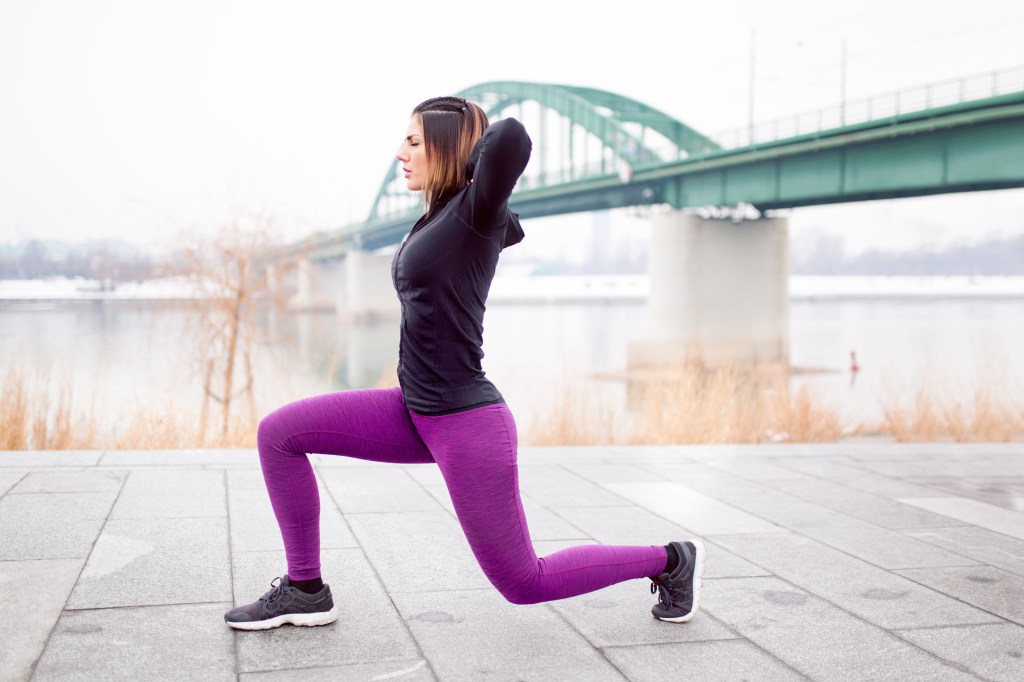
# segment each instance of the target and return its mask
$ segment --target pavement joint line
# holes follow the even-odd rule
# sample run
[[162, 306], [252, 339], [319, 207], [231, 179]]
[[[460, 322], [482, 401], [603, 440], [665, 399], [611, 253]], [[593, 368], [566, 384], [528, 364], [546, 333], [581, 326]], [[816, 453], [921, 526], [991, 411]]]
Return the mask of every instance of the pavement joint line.
[[9, 494], [12, 494], [12, 491], [27, 477], [30, 472], [22, 472], [20, 477], [5, 491], [0, 496], [0, 501]]
[[[986, 680], [980, 674], [973, 671], [966, 666], [954, 660], [944, 658], [941, 656], [921, 647], [915, 647], [928, 653], [934, 658], [945, 664], [966, 674], [979, 679]], [[894, 636], [908, 644], [916, 646], [913, 642], [906, 638], [901, 631], [889, 630]]]
[[613, 669], [617, 671], [624, 679], [629, 680], [628, 675], [612, 661], [608, 657], [603, 648], [598, 646], [593, 642], [571, 622], [557, 609], [550, 603], [545, 604], [548, 611], [553, 612], [556, 617], [566, 624], [580, 637], [597, 652], [600, 657]]
[[397, 589], [389, 590], [388, 593], [397, 595], [414, 594], [418, 595], [428, 593], [432, 594], [437, 593], [455, 592], [476, 591], [493, 591], [494, 589], [491, 585], [484, 587], [467, 587], [445, 588], [440, 588], [434, 587], [428, 590], [421, 590]]
[[[233, 608], [238, 599], [235, 590], [235, 577], [233, 555], [233, 540], [230, 510], [230, 489], [227, 470], [222, 470], [222, 479], [224, 490], [224, 504], [226, 509], [227, 543], [227, 559], [231, 589], [231, 605], [229, 609]], [[232, 644], [235, 680], [240, 680], [239, 649], [238, 645], [239, 635], [237, 631], [232, 633]]]
[[[721, 503], [726, 504], [790, 532], [835, 550], [876, 567], [891, 572], [912, 568], [920, 568], [910, 566], [895, 568], [876, 564], [865, 558], [806, 534], [799, 529], [793, 528], [764, 517], [757, 513], [734, 505], [722, 499], [715, 493], [697, 489], [697, 491]], [[726, 478], [738, 479], [745, 483], [755, 485], [764, 491], [787, 497], [796, 502], [811, 505], [831, 512], [882, 531], [901, 533], [897, 530], [888, 529], [860, 518], [804, 500], [794, 495], [737, 476], [723, 470], [722, 475]], [[761, 533], [714, 533], [710, 536], [748, 535]], [[973, 561], [972, 566], [983, 565], [978, 561], [964, 556], [967, 561]]]
[[1024, 628], [1024, 626], [997, 615], [1003, 622], [999, 623], [966, 623], [937, 625], [898, 627], [890, 628], [890, 631], [895, 632], [925, 630], [956, 629], [962, 629], [966, 630], [974, 628], [995, 626], [1009, 625]]
[[[722, 618], [714, 615], [712, 611], [708, 611], [705, 606], [702, 615], [716, 622], [735, 635], [735, 640], [740, 640], [746, 642], [769, 658], [777, 661], [785, 668], [790, 670], [800, 677], [808, 678], [808, 676], [794, 667], [792, 664], [769, 651], [757, 643], [746, 637], [730, 624]], [[700, 641], [712, 642], [715, 640], [697, 640]]]
[[57, 627], [64, 612], [69, 610], [68, 603], [78, 584], [98, 539], [103, 532], [117, 503], [121, 496], [129, 476], [126, 476], [120, 480], [120, 486], [96, 535], [92, 542], [90, 550], [86, 555], [68, 593], [60, 612], [50, 628], [42, 646], [29, 668], [28, 680], [32, 678], [35, 674], [39, 663], [50, 644], [53, 634]]
[[[390, 592], [382, 579], [377, 567], [368, 554], [342, 512], [342, 518], [350, 533], [357, 543], [357, 548], [363, 556], [368, 566], [391, 605], [403, 627], [413, 643], [419, 656], [426, 662], [426, 666], [432, 677], [436, 680], [441, 680], [432, 663], [423, 650], [422, 646], [395, 603]], [[340, 506], [330, 488], [325, 487], [325, 491], [340, 512]]]
[[[859, 619], [875, 627], [888, 631], [892, 629], [871, 622], [842, 606], [831, 601], [825, 596], [816, 592], [809, 588], [802, 587], [779, 575], [752, 559], [738, 552], [733, 553], [767, 572], [769, 576], [785, 582], [797, 589], [807, 593], [822, 600]], [[809, 537], [807, 539], [813, 542], [834, 550], [887, 572], [898, 575], [941, 595], [955, 599], [958, 601], [964, 601], [933, 588], [922, 584], [898, 573], [898, 570], [904, 569], [889, 569], [871, 564], [861, 557], [835, 548], [820, 541]], [[988, 612], [987, 609], [983, 609], [972, 604], [967, 605]], [[724, 578], [712, 578], [707, 580], [720, 580]], [[984, 566], [979, 563], [972, 566]], [[747, 578], [756, 577], [758, 576], [745, 576]], [[798, 532], [793, 534], [800, 535]], [[997, 614], [992, 614], [999, 617]]]
[[64, 609], [65, 612], [72, 612], [76, 613], [113, 611], [127, 609], [145, 609], [184, 606], [200, 606], [217, 604], [227, 606], [230, 608], [231, 604], [223, 600], [216, 600], [214, 601], [175, 602], [148, 604], [125, 604], [110, 606], [86, 607], [72, 607]]
[[[987, 613], [997, 618], [1016, 624], [1020, 626], [1024, 626], [1024, 617], [1019, 621], [1014, 620], [993, 612], [986, 607], [973, 603], [955, 595], [950, 594], [943, 592], [937, 588], [922, 583], [911, 576], [904, 575], [899, 571], [910, 570], [922, 570], [911, 568], [904, 569], [893, 569], [890, 571], [925, 588], [959, 601], [964, 604]], [[986, 564], [978, 564], [974, 566], [962, 567], [958, 566], [952, 567], [938, 567], [938, 571], [944, 568], [989, 568], [1012, 576], [1013, 574], [993, 566]]]

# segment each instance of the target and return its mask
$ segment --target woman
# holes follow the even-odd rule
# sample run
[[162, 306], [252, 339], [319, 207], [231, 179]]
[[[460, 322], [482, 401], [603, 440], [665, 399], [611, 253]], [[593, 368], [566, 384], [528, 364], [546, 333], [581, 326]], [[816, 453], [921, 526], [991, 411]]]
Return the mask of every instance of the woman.
[[276, 410], [261, 421], [257, 435], [261, 466], [286, 549], [288, 573], [256, 602], [229, 611], [224, 617], [232, 628], [265, 629], [285, 624], [324, 625], [339, 617], [329, 587], [321, 580], [319, 542], [319, 499], [314, 475], [306, 453], [334, 454], [376, 461], [437, 464], [447, 484], [461, 526], [484, 573], [505, 598], [518, 605], [567, 598], [630, 579], [651, 578], [660, 596], [652, 611], [661, 621], [686, 622], [697, 612], [704, 565], [704, 545], [697, 539], [660, 546], [577, 546], [538, 559], [532, 547], [518, 491], [516, 424], [500, 393], [481, 370], [483, 317], [486, 299], [501, 249], [519, 242], [524, 236], [517, 216], [508, 209], [507, 201], [531, 154], [531, 140], [518, 120], [507, 118], [490, 126], [482, 108], [459, 97], [430, 98], [414, 109], [399, 159], [409, 190], [423, 192], [427, 208], [393, 258], [392, 275], [402, 309], [397, 388], [352, 390], [300, 400]]

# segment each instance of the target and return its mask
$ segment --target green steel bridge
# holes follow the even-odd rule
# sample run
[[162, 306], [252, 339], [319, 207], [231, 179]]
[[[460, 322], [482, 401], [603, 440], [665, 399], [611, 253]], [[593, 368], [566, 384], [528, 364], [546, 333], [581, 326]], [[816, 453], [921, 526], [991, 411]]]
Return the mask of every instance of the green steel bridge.
[[[670, 115], [622, 95], [585, 87], [507, 81], [478, 84], [457, 94], [480, 103], [492, 121], [512, 114], [524, 122], [534, 140], [534, 155], [511, 200], [512, 207], [525, 218], [662, 203], [677, 209], [749, 205], [760, 212], [811, 205], [1024, 187], [1024, 71], [1023, 67], [914, 87], [795, 116], [765, 122], [725, 135], [705, 135]], [[400, 242], [422, 210], [415, 195], [407, 191], [396, 162], [389, 167], [366, 220], [318, 234], [278, 250], [273, 260], [334, 260], [352, 249], [371, 250]]]

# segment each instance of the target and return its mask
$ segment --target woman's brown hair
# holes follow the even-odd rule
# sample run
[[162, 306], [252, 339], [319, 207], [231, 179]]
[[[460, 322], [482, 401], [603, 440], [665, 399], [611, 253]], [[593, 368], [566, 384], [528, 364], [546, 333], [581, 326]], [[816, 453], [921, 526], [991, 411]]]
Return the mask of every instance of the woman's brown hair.
[[489, 124], [486, 114], [478, 105], [461, 98], [448, 96], [429, 99], [416, 106], [412, 113], [419, 117], [422, 127], [428, 166], [423, 189], [425, 202], [432, 208], [437, 202], [449, 199], [467, 186], [470, 180], [466, 172], [469, 159], [474, 146]]

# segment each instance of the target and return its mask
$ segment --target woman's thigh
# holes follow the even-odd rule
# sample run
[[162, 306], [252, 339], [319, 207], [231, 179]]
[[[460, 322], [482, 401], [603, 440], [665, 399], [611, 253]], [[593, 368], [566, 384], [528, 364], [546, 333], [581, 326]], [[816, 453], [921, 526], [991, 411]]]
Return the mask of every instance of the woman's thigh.
[[266, 449], [295, 453], [312, 453], [347, 456], [366, 460], [401, 463], [426, 463], [435, 461], [417, 432], [404, 403], [400, 387], [381, 389], [357, 389], [311, 397], [288, 404], [264, 417], [259, 426], [258, 441], [261, 453]]
[[429, 417], [413, 414], [412, 419], [434, 456], [444, 477], [459, 520], [474, 553], [488, 577], [497, 585], [516, 584], [531, 579], [536, 566], [536, 556], [533, 550], [520, 498], [517, 465], [517, 436], [513, 416], [505, 404], [496, 404], [450, 415]]

